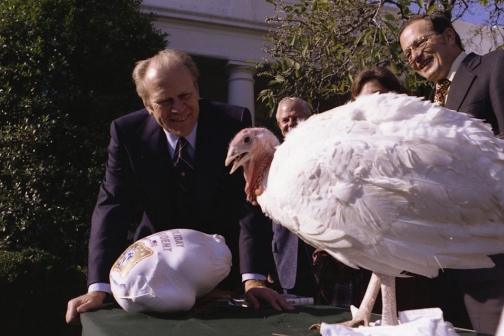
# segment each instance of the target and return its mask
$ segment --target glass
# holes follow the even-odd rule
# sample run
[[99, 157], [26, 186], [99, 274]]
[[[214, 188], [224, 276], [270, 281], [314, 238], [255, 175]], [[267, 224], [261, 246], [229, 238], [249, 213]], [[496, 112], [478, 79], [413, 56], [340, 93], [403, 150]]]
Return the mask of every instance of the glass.
[[412, 51], [417, 51], [421, 52], [425, 48], [430, 37], [434, 35], [439, 35], [437, 34], [439, 33], [436, 32], [429, 34], [420, 37], [415, 40], [409, 47], [405, 49], [401, 57], [402, 60], [407, 63], [411, 64], [413, 60], [412, 57]]

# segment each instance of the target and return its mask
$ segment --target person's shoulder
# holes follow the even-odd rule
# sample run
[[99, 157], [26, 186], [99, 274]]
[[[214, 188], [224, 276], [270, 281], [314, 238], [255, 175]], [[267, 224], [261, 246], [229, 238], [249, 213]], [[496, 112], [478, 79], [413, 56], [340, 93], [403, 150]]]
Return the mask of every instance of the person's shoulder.
[[467, 55], [464, 59], [462, 64], [466, 67], [471, 71], [476, 71], [476, 69], [479, 71], [488, 72], [489, 70], [493, 71], [495, 68], [495, 66], [499, 66], [504, 63], [504, 50], [495, 50], [484, 55], [480, 55], [472, 52]]
[[245, 107], [235, 105], [227, 104], [203, 98], [199, 100], [200, 112], [204, 114], [210, 114], [214, 118], [221, 118], [231, 120], [233, 119], [238, 122], [243, 124], [248, 127], [251, 123], [251, 114], [249, 110]]
[[114, 120], [116, 123], [121, 124], [132, 124], [143, 123], [149, 116], [149, 115], [148, 111], [144, 108], [144, 109], [129, 113], [118, 118]]
[[131, 129], [137, 129], [146, 122], [146, 121], [150, 116], [148, 112], [145, 108], [143, 109], [129, 113], [118, 118], [113, 121], [113, 124], [121, 128], [126, 130]]
[[491, 55], [499, 57], [503, 57], [504, 55], [504, 49], [497, 49], [499, 50], [494, 50], [488, 53], [487, 55], [488, 55], [492, 54]]
[[504, 59], [504, 49], [500, 50], [494, 50], [485, 54], [481, 56], [484, 59]]
[[148, 121], [150, 117], [149, 113], [146, 109], [142, 109], [137, 111], [129, 113], [118, 118], [112, 121], [111, 128], [112, 132], [117, 134], [132, 135], [136, 134]]

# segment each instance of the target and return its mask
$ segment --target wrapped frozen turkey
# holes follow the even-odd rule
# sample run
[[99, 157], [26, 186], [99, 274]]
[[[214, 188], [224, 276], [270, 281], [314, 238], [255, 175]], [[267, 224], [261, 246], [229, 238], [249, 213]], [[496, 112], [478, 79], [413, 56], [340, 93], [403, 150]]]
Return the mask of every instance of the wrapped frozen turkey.
[[174, 229], [159, 232], [139, 240], [126, 249], [113, 265], [110, 274], [111, 289], [114, 297], [121, 307], [128, 312], [173, 312], [186, 311], [192, 308], [196, 299], [205, 295], [213, 289], [229, 274], [231, 265], [231, 252], [225, 243], [225, 239], [219, 235], [211, 235], [188, 229]]

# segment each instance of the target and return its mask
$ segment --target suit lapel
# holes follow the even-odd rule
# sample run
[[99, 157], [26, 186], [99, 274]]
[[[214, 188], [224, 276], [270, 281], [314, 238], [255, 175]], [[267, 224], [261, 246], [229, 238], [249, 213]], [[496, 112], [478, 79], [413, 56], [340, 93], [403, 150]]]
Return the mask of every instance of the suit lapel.
[[[201, 103], [196, 140], [195, 175], [195, 195], [198, 206], [199, 217], [201, 224], [205, 222], [221, 178], [223, 173], [223, 167], [229, 142], [229, 134], [221, 126], [226, 122], [218, 111], [214, 111], [212, 106], [207, 103]], [[173, 188], [176, 182], [172, 174], [173, 168], [168, 148], [166, 136], [154, 118], [149, 117], [140, 129], [137, 143], [132, 145], [133, 157], [139, 158], [136, 167], [141, 173], [142, 181], [145, 186], [147, 195], [153, 195], [153, 200], [160, 213], [166, 214], [167, 218], [171, 218], [170, 194], [175, 192]]]
[[169, 153], [166, 136], [162, 129], [153, 117], [149, 117], [139, 131], [138, 143], [131, 147], [136, 152], [131, 156], [139, 158], [136, 168], [141, 172], [137, 175], [141, 177], [146, 190], [146, 195], [152, 195], [152, 199], [148, 200], [158, 208], [158, 213], [165, 214], [166, 218], [171, 218], [170, 200], [169, 196], [173, 189], [171, 187], [174, 183], [172, 174], [170, 173], [173, 169], [172, 162]]
[[471, 72], [481, 63], [481, 56], [471, 53], [464, 59], [460, 66], [457, 70], [449, 91], [448, 98], [445, 107], [454, 110], [459, 110], [463, 103], [473, 83], [477, 76]]

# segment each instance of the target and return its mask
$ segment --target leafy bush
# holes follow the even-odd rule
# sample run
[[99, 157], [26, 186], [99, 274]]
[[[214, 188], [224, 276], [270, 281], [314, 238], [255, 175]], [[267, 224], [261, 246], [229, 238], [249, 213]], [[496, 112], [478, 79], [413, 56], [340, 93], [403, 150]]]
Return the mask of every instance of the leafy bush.
[[[87, 244], [90, 219], [103, 173], [109, 136], [108, 129], [112, 119], [140, 108], [142, 104], [135, 91], [131, 73], [136, 62], [151, 56], [167, 46], [167, 36], [154, 29], [152, 25], [153, 16], [140, 13], [141, 0], [2, 0], [0, 4], [0, 136], [0, 285], [2, 289], [0, 300], [0, 317], [20, 327], [54, 325], [53, 321], [63, 322], [67, 300], [85, 292], [85, 277], [83, 271], [87, 261]], [[2, 335], [5, 328], [2, 321]]]
[[[437, 13], [455, 21], [469, 12], [472, 6], [478, 4], [485, 8], [489, 15], [485, 28], [501, 25], [503, 21], [502, 0], [486, 1], [482, 0], [454, 1], [435, 0], [429, 1], [415, 0], [363, 1], [335, 0], [301, 0], [290, 2], [279, 0], [264, 0], [273, 4], [275, 11], [273, 16], [266, 18], [268, 22], [275, 24], [275, 28], [270, 31], [264, 51], [271, 56], [271, 61], [257, 64], [258, 74], [269, 80], [268, 88], [260, 92], [258, 98], [270, 111], [270, 115], [273, 119], [276, 105], [284, 96], [295, 96], [305, 99], [316, 112], [322, 112], [347, 102], [350, 97], [350, 89], [355, 75], [361, 70], [374, 66], [389, 67], [399, 78], [410, 94], [424, 96], [430, 93], [432, 84], [414, 72], [409, 66], [400, 60], [401, 50], [397, 34], [402, 23], [413, 14]], [[492, 38], [481, 28], [470, 31], [479, 38]]]
[[166, 46], [166, 36], [153, 29], [150, 17], [139, 13], [140, 1], [124, 0], [81, 1], [75, 0], [7, 0], [0, 3], [0, 78], [0, 228], [0, 250], [13, 251], [33, 247], [64, 257], [79, 265], [84, 264], [87, 251], [86, 237], [99, 184], [103, 174], [110, 120], [142, 107], [130, 75], [136, 61], [149, 57]]
[[79, 328], [66, 325], [65, 320], [66, 305], [69, 295], [77, 296], [85, 292], [85, 270], [74, 265], [70, 265], [62, 258], [56, 257], [46, 252], [34, 249], [26, 249], [21, 252], [0, 252], [0, 309], [2, 335], [67, 335], [78, 332]]

